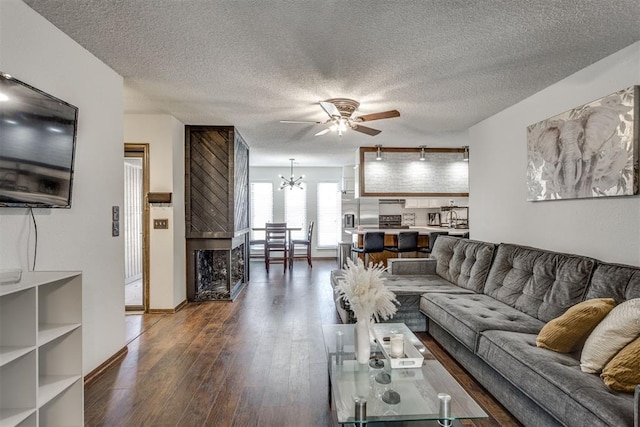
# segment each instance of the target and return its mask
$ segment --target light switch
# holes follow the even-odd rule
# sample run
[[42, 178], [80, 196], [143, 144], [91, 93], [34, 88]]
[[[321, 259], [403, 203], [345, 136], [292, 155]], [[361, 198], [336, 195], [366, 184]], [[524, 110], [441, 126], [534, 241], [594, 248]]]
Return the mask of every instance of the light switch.
[[154, 223], [154, 229], [168, 229], [168, 219], [154, 219], [153, 225]]

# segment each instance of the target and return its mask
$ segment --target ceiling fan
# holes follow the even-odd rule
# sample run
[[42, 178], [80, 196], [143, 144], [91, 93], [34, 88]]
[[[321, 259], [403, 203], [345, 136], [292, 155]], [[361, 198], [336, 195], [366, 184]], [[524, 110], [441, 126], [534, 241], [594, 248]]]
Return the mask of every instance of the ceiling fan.
[[282, 120], [281, 123], [308, 123], [328, 125], [328, 127], [315, 134], [315, 136], [323, 135], [331, 131], [336, 131], [340, 137], [343, 132], [349, 129], [372, 136], [377, 135], [382, 131], [361, 125], [360, 123], [376, 120], [399, 117], [400, 113], [396, 110], [387, 111], [357, 116], [353, 115], [360, 104], [355, 100], [343, 98], [335, 98], [324, 101], [320, 101], [319, 104], [329, 117], [326, 121], [304, 121]]

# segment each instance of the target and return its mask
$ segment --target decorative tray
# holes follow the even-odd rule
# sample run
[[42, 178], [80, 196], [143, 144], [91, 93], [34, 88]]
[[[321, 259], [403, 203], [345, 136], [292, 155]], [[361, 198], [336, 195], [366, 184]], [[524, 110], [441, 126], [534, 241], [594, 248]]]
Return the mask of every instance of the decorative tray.
[[420, 368], [422, 365], [424, 360], [423, 355], [414, 345], [406, 333], [403, 334], [404, 342], [404, 357], [392, 357], [390, 354], [390, 334], [388, 328], [375, 328], [379, 325], [373, 325], [373, 332], [378, 345], [386, 359], [390, 362], [391, 368]]

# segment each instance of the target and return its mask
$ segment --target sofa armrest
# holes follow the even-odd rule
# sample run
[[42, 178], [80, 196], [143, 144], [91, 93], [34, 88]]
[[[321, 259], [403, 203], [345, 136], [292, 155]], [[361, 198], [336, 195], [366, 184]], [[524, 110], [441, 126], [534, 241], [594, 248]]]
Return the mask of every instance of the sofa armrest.
[[390, 274], [399, 275], [433, 274], [436, 274], [436, 268], [437, 262], [435, 259], [427, 258], [393, 258], [388, 260], [388, 270]]
[[640, 384], [638, 385], [637, 385], [635, 389], [634, 404], [634, 427], [640, 427]]

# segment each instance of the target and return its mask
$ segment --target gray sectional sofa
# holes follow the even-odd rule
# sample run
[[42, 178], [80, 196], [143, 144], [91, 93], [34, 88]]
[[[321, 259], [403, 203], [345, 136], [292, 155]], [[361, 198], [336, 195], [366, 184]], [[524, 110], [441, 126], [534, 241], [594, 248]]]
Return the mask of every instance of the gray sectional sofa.
[[[619, 302], [640, 297], [640, 268], [606, 263], [587, 257], [565, 254], [510, 244], [494, 244], [441, 235], [437, 240], [430, 258], [411, 258], [390, 260], [387, 284], [396, 294], [401, 304], [393, 322], [404, 321], [413, 331], [427, 331], [518, 419], [527, 426], [638, 426], [638, 398], [640, 387], [636, 389], [635, 404], [633, 394], [613, 392], [606, 387], [598, 375], [580, 371], [580, 355], [556, 353], [536, 346], [536, 336], [545, 323], [563, 313], [571, 306], [586, 299], [610, 297]], [[343, 322], [354, 321], [347, 305], [338, 300], [337, 307]], [[332, 271], [332, 285], [339, 279], [340, 270]]]

